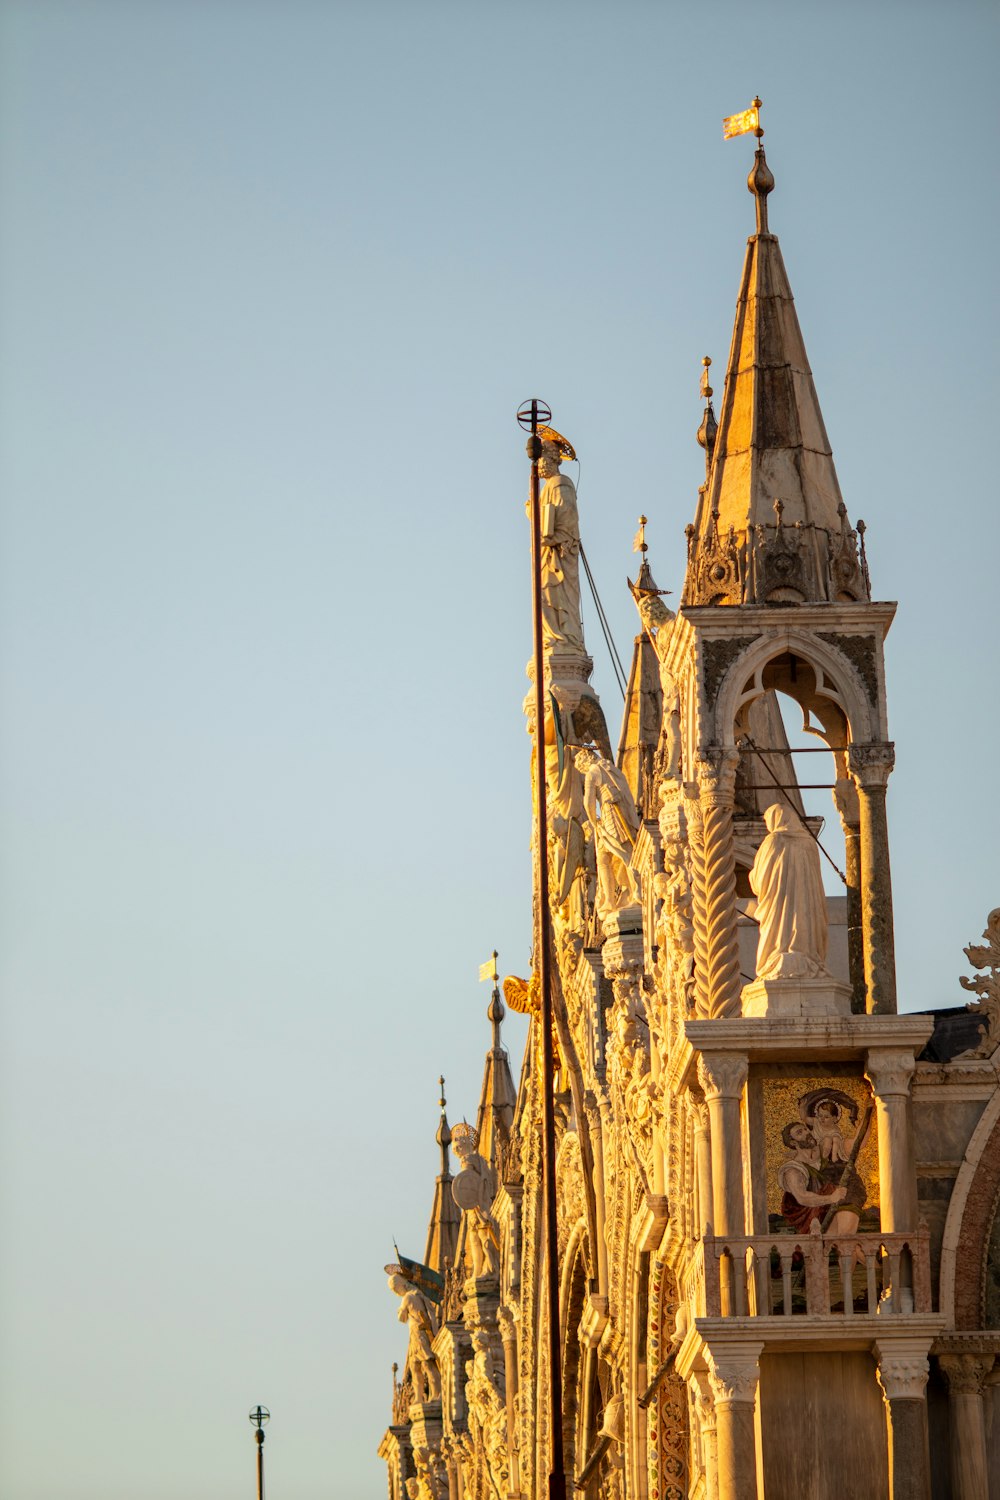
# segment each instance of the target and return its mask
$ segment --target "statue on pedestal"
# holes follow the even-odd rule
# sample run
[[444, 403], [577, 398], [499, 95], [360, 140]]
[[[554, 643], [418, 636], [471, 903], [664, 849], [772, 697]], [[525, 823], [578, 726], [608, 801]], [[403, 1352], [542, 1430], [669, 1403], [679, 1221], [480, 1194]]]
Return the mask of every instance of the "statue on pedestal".
[[542, 440], [542, 455], [538, 462], [539, 476], [545, 481], [540, 495], [541, 525], [541, 564], [543, 640], [546, 650], [556, 647], [585, 653], [581, 608], [579, 573], [580, 538], [576, 489], [571, 479], [560, 472], [561, 461], [576, 458], [572, 445], [552, 428], [541, 428], [539, 434]]
[[597, 911], [602, 920], [625, 906], [641, 901], [638, 880], [631, 864], [640, 823], [631, 790], [624, 776], [612, 762], [604, 758], [594, 748], [586, 747], [576, 754], [575, 764], [584, 777], [584, 807], [593, 832], [597, 870]]
[[461, 1161], [461, 1168], [452, 1183], [452, 1193], [455, 1203], [463, 1213], [466, 1226], [466, 1246], [473, 1278], [498, 1276], [500, 1271], [499, 1240], [499, 1227], [490, 1210], [495, 1192], [494, 1174], [488, 1162], [477, 1150], [477, 1136], [474, 1128], [464, 1122], [452, 1127], [452, 1146]]
[[765, 980], [827, 977], [828, 920], [818, 844], [794, 810], [786, 804], [776, 803], [765, 809], [764, 818], [768, 832], [759, 848], [750, 875], [750, 884], [758, 901], [753, 915], [759, 926], [756, 978]]
[[401, 1299], [397, 1320], [408, 1324], [409, 1332], [408, 1362], [417, 1401], [435, 1401], [441, 1398], [441, 1380], [431, 1342], [438, 1331], [436, 1313], [429, 1299], [398, 1272], [393, 1272], [388, 1279], [389, 1288]]

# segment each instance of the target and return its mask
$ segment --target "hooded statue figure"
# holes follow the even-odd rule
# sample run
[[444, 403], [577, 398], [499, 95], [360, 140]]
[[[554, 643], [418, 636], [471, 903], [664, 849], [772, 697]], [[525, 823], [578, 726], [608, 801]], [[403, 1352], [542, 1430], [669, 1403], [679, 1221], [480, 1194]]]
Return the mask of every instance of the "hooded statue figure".
[[759, 927], [756, 979], [810, 978], [827, 976], [828, 917], [818, 847], [814, 838], [788, 804], [775, 804], [765, 809], [764, 818], [768, 833], [760, 845], [750, 875], [750, 885], [758, 900], [754, 915]]

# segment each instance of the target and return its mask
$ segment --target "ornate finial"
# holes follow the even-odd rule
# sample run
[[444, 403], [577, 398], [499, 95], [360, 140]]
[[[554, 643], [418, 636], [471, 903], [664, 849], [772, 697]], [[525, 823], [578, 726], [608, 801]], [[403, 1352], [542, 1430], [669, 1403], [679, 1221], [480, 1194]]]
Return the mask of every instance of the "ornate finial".
[[631, 579], [627, 579], [629, 588], [637, 604], [643, 596], [663, 595], [671, 591], [657, 588], [647, 559], [648, 545], [645, 540], [645, 528], [648, 523], [646, 515], [639, 515], [639, 528], [633, 541], [633, 552], [640, 552], [642, 560], [636, 581], [633, 583]]
[[444, 1087], [445, 1082], [443, 1074], [439, 1078], [439, 1087], [440, 1091], [439, 1104], [441, 1115], [439, 1125], [434, 1138], [442, 1149], [442, 1169], [443, 1173], [448, 1173], [448, 1150], [452, 1137], [446, 1114], [446, 1101]]
[[704, 356], [701, 362], [703, 367], [700, 383], [700, 393], [706, 404], [701, 423], [697, 432], [697, 440], [706, 452], [706, 476], [709, 472], [718, 428], [711, 399], [713, 392], [709, 377], [709, 371], [712, 361], [709, 356]]
[[782, 518], [784, 507], [784, 503], [780, 498], [776, 498], [773, 503], [773, 507], [776, 517], [776, 525], [779, 530], [783, 524]]
[[764, 150], [760, 142], [764, 132], [759, 123], [759, 114], [760, 100], [755, 98], [754, 105], [758, 113], [758, 120], [754, 132], [758, 140], [758, 146], [755, 155], [755, 161], [747, 180], [748, 189], [754, 194], [756, 202], [756, 234], [761, 235], [769, 234], [766, 198], [775, 186], [775, 180], [767, 165]]
[[501, 1049], [500, 1026], [505, 1014], [505, 1008], [501, 999], [499, 984], [495, 984], [491, 994], [491, 999], [487, 1011], [487, 1016], [491, 1023], [493, 1032], [492, 1041], [492, 1049], [497, 1052]]
[[645, 539], [645, 527], [647, 523], [647, 517], [643, 514], [638, 518], [639, 528], [634, 539], [632, 548], [633, 552], [642, 552], [644, 561], [648, 548]]

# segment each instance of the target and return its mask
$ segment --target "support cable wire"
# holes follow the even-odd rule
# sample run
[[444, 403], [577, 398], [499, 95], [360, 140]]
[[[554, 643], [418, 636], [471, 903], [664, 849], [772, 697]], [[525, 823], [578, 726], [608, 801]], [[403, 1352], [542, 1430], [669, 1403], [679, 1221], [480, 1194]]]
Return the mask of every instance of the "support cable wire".
[[[610, 630], [610, 626], [597, 591], [595, 582], [581, 540], [580, 552], [590, 589], [596, 608], [603, 635], [611, 657], [613, 670], [624, 702], [626, 698], [627, 678]], [[577, 471], [576, 491], [579, 496], [582, 469], [578, 458], [576, 459]]]
[[776, 779], [763, 757], [763, 753], [755, 743], [750, 735], [744, 735], [739, 742], [739, 747], [752, 750], [759, 756], [759, 763], [766, 773], [774, 787], [778, 790], [816, 843], [820, 851], [837, 874], [845, 887], [849, 888], [846, 876], [837, 865], [824, 847], [818, 836], [809, 825], [805, 815], [793, 802], [785, 788]]
[[618, 652], [613, 639], [609, 623], [599, 596], [586, 554], [581, 541], [580, 552], [591, 593], [593, 597], [602, 631], [610, 654], [619, 689], [624, 702], [626, 696], [627, 678]]

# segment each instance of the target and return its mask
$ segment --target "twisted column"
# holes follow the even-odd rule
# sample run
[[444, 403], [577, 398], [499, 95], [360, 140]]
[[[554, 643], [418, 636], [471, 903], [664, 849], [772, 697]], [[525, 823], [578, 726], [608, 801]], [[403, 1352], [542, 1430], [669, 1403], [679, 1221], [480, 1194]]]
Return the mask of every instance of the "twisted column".
[[887, 743], [851, 744], [848, 748], [848, 765], [859, 794], [860, 833], [860, 878], [867, 1012], [895, 1015], [897, 1009], [893, 919], [886, 803], [887, 780], [894, 763], [894, 745]]
[[697, 768], [703, 824], [704, 852], [704, 936], [707, 978], [707, 1014], [711, 1017], [741, 1015], [741, 983], [737, 923], [735, 857], [732, 820], [738, 751], [711, 746], [702, 752]]
[[692, 898], [692, 918], [694, 953], [694, 1010], [697, 1018], [706, 1018], [709, 1014], [707, 975], [707, 951], [704, 831], [701, 805], [698, 799], [697, 783], [688, 783], [685, 788], [685, 806], [688, 841], [691, 858]]

